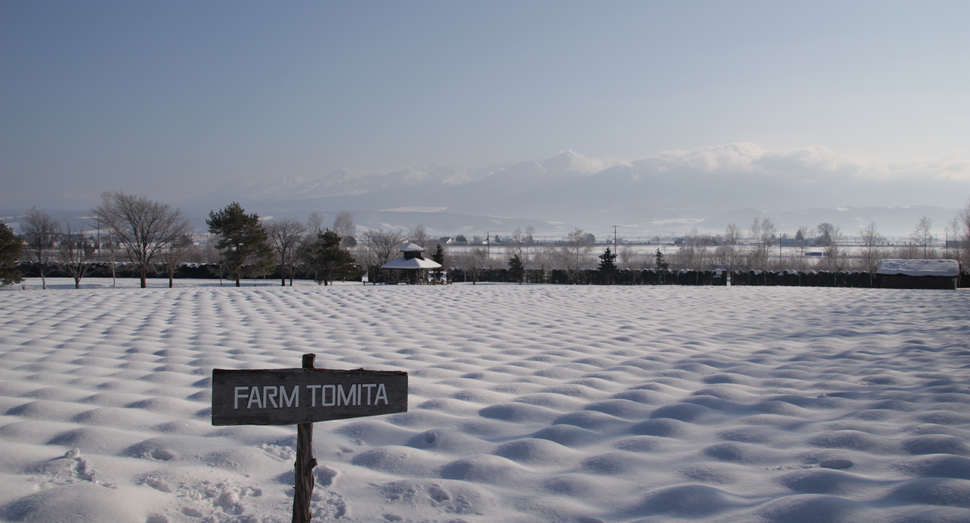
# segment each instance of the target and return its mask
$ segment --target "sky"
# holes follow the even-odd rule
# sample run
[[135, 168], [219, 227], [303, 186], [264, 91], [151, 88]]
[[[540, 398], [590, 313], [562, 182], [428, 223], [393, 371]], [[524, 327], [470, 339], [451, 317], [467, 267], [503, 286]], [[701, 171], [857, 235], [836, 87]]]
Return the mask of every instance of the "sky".
[[[0, 1], [0, 207], [89, 207], [104, 190], [120, 190], [174, 203], [235, 181], [320, 176], [341, 169], [365, 174], [430, 163], [468, 167], [513, 163], [572, 150], [590, 158], [628, 161], [734, 143], [751, 143], [778, 154], [820, 148], [875, 164], [957, 165], [954, 175], [970, 180], [970, 31], [970, 2], [821, 1], [811, 2], [734, 1], [638, 2], [511, 1], [467, 2], [411, 1], [334, 2], [172, 1]], [[938, 176], [931, 166], [911, 176]]]

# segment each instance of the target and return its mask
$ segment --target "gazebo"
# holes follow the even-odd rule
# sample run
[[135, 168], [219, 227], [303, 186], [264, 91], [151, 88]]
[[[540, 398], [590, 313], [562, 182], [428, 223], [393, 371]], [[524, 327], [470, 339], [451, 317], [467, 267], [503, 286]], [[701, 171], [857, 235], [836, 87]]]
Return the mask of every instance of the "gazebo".
[[[438, 263], [424, 258], [422, 253], [426, 250], [425, 249], [413, 243], [408, 243], [400, 249], [404, 256], [395, 259], [383, 265], [380, 269], [389, 271], [392, 276], [397, 271], [403, 271], [405, 278], [409, 284], [425, 284], [427, 281], [427, 274], [428, 270], [437, 269], [442, 266]], [[396, 281], [391, 278], [386, 278], [386, 281]]]

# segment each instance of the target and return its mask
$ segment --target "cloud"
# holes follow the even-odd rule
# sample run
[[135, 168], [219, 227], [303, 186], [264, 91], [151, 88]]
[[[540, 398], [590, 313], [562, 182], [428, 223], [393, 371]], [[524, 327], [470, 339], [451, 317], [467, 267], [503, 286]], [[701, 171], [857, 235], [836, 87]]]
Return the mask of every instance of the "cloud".
[[629, 165], [629, 163], [613, 159], [596, 159], [587, 157], [572, 150], [568, 150], [561, 151], [553, 158], [539, 161], [543, 168], [563, 172], [570, 172], [580, 174], [594, 174], [609, 168], [621, 165]]
[[747, 141], [722, 145], [710, 146], [688, 151], [681, 150], [665, 151], [653, 156], [631, 162], [635, 167], [647, 172], [659, 173], [694, 172], [729, 175], [748, 174], [789, 178], [802, 183], [827, 182], [836, 179], [851, 179], [859, 181], [930, 180], [970, 181], [970, 161], [954, 156], [942, 158], [895, 160], [839, 153], [825, 146], [816, 146], [787, 150], [768, 151], [756, 144]]
[[712, 173], [719, 172], [749, 173], [755, 171], [753, 163], [765, 154], [765, 150], [756, 144], [747, 142], [739, 142], [725, 145], [710, 146], [690, 151], [678, 150], [666, 151], [654, 156], [634, 161], [633, 165], [638, 168], [659, 173], [669, 172], [688, 171]]

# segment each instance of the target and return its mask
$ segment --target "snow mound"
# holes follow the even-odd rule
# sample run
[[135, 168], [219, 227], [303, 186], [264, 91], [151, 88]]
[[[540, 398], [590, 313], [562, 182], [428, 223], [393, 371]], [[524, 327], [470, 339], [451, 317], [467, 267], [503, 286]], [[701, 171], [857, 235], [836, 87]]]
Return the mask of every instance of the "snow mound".
[[45, 291], [0, 290], [0, 521], [110, 521], [146, 523], [288, 521], [293, 501], [295, 426], [211, 426], [211, 369], [294, 368], [304, 353], [314, 352], [318, 367], [409, 371], [409, 413], [316, 423], [313, 512], [319, 521], [458, 521], [559, 522], [655, 521], [742, 522], [970, 521], [970, 350], [966, 322], [970, 292], [914, 293], [886, 289], [625, 287], [457, 285], [445, 288], [339, 285], [220, 287], [214, 281], [181, 288], [115, 289], [94, 281], [91, 289]]

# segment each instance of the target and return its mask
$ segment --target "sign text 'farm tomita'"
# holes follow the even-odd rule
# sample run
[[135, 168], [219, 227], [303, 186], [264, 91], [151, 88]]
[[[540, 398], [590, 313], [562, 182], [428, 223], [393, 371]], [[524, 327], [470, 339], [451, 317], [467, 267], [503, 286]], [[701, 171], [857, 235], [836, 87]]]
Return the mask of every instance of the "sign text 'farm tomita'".
[[310, 368], [295, 369], [239, 370], [214, 369], [212, 376], [212, 425], [276, 425], [295, 424], [387, 414], [407, 411], [408, 374], [400, 371], [342, 370]]
[[314, 368], [315, 354], [309, 353], [302, 356], [303, 368], [255, 370], [212, 369], [212, 425], [297, 425], [293, 523], [309, 523], [312, 518], [311, 500], [315, 479], [312, 472], [317, 463], [312, 454], [313, 442], [313, 422], [405, 412], [408, 407], [408, 374], [402, 371], [339, 370]]

